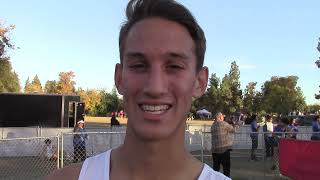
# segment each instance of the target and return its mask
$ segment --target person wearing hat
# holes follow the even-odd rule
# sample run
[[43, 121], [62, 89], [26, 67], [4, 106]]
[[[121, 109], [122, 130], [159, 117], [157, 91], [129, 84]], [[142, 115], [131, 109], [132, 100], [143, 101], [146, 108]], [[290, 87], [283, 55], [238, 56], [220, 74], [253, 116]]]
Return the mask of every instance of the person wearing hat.
[[84, 127], [84, 120], [79, 120], [81, 121], [78, 121], [73, 131], [75, 133], [73, 138], [74, 156], [74, 162], [81, 162], [85, 160], [86, 158], [86, 152], [85, 141], [86, 141], [88, 137], [87, 136], [86, 131]]

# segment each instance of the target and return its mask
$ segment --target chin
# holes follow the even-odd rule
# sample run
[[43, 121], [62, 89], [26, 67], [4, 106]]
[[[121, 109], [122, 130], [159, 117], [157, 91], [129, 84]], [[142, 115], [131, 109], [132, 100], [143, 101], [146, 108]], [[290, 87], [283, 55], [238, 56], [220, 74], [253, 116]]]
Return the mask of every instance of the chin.
[[136, 130], [132, 130], [136, 137], [144, 141], [158, 141], [170, 138], [174, 133], [176, 131], [173, 129], [168, 129], [165, 127], [160, 128], [162, 127], [151, 128], [151, 127], [140, 126], [136, 128], [134, 129]]

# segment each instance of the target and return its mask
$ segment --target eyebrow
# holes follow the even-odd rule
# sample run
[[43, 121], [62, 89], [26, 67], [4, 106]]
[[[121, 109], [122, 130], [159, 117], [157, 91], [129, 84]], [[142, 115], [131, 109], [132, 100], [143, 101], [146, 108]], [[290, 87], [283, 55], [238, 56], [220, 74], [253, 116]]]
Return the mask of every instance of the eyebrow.
[[[168, 52], [163, 55], [163, 56], [175, 59], [187, 60], [190, 59], [188, 55], [183, 52]], [[128, 52], [124, 55], [130, 59], [128, 60], [133, 59], [139, 59], [143, 60], [147, 59], [146, 55], [144, 53], [138, 52]]]
[[185, 53], [181, 52], [178, 53], [174, 52], [170, 52], [166, 53], [166, 56], [173, 57], [171, 58], [185, 59], [189, 59], [189, 58]]
[[128, 59], [128, 60], [139, 59], [145, 60], [146, 58], [144, 54], [139, 52], [129, 52], [124, 55], [129, 58]]

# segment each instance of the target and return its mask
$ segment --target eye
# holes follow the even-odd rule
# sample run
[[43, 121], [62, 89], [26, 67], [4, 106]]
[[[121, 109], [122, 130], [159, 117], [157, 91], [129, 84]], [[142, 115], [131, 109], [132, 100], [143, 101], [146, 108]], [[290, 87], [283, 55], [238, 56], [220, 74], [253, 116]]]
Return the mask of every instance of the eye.
[[144, 72], [147, 68], [147, 64], [139, 62], [135, 63], [133, 63], [129, 65], [128, 66], [129, 69], [134, 72]]
[[170, 64], [166, 67], [169, 69], [176, 69], [174, 70], [184, 69], [184, 66], [179, 64]]
[[147, 66], [145, 64], [141, 63], [137, 63], [135, 64], [129, 65], [129, 68], [132, 69], [137, 69], [144, 68]]

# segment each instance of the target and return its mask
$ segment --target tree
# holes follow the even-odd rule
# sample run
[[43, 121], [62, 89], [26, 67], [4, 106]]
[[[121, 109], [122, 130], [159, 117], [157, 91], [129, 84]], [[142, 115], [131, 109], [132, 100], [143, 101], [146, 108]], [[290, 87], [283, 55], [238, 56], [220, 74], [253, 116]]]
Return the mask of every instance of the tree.
[[249, 82], [244, 91], [243, 106], [243, 110], [247, 112], [249, 114], [256, 113], [256, 99], [257, 93], [256, 88], [257, 82]]
[[307, 113], [318, 114], [320, 114], [320, 105], [316, 104], [312, 105], [308, 105], [307, 109]]
[[235, 61], [231, 62], [231, 67], [228, 75], [227, 73], [222, 80], [221, 87], [221, 97], [223, 105], [223, 112], [227, 114], [230, 114], [241, 110], [243, 106], [242, 97], [242, 91], [240, 88], [240, 80], [239, 82], [240, 76], [240, 72], [238, 67]]
[[75, 94], [75, 84], [76, 84], [74, 80], [73, 79], [75, 76], [74, 72], [70, 71], [68, 72], [60, 72], [59, 75], [59, 80], [57, 84], [57, 92], [60, 94]]
[[29, 77], [26, 82], [25, 88], [24, 88], [26, 93], [43, 92], [41, 83], [37, 75], [35, 75], [35, 77], [33, 79], [31, 83], [29, 83]]
[[10, 42], [9, 34], [14, 28], [13, 24], [8, 27], [4, 26], [1, 20], [0, 21], [0, 92], [18, 92], [20, 91], [20, 87], [19, 80], [17, 73], [13, 71], [10, 59], [6, 54], [7, 49], [14, 49], [14, 45]]
[[117, 91], [114, 86], [111, 92], [112, 93], [105, 92], [107, 91], [102, 91], [100, 92], [101, 96], [101, 103], [96, 106], [96, 114], [99, 116], [106, 116], [108, 113], [117, 111], [122, 110], [123, 110], [123, 104], [122, 100], [118, 97]]
[[58, 93], [57, 84], [58, 83], [54, 80], [50, 81], [48, 80], [45, 85], [44, 90], [45, 93], [49, 93], [54, 94]]
[[30, 77], [28, 77], [25, 83], [24, 90], [25, 93], [32, 92], [31, 89], [30, 85], [31, 87], [31, 84], [29, 78]]
[[20, 91], [20, 87], [18, 75], [12, 70], [11, 62], [10, 64], [9, 58], [0, 58], [0, 92], [18, 92]]
[[[320, 91], [319, 89], [319, 94], [315, 94], [315, 98], [318, 99], [320, 99]], [[320, 89], [320, 86], [319, 87]]]
[[304, 110], [306, 106], [305, 99], [300, 88], [300, 87], [297, 86], [298, 77], [296, 76], [281, 77], [273, 76], [270, 81], [266, 81], [263, 86], [262, 88], [263, 98], [264, 109], [269, 113], [287, 114], [287, 113], [295, 111], [302, 111]]
[[215, 114], [221, 111], [222, 111], [222, 107], [220, 91], [220, 80], [217, 76], [216, 74], [211, 74], [211, 78], [210, 76], [209, 81], [208, 87], [209, 86], [205, 94], [204, 95], [200, 100], [201, 100], [203, 105], [201, 106], [205, 106], [211, 113]]
[[14, 31], [15, 26], [13, 25], [5, 26], [1, 20], [0, 18], [0, 59], [6, 57], [6, 55], [5, 55], [8, 48], [10, 49], [14, 49], [15, 47], [10, 41], [9, 35], [8, 35], [13, 29]]
[[77, 93], [80, 97], [81, 101], [85, 103], [85, 113], [89, 115], [95, 116], [96, 114], [96, 108], [101, 102], [101, 96], [100, 92], [94, 89], [89, 90], [91, 89], [84, 90], [80, 88]]
[[[320, 91], [319, 89], [319, 94], [315, 94], [315, 98], [318, 99], [320, 99]], [[317, 49], [320, 53], [320, 39], [319, 37], [318, 47], [317, 45]], [[319, 60], [316, 61], [318, 68], [320, 68], [319, 63], [320, 65], [320, 57]], [[319, 87], [320, 89], [320, 86]]]

